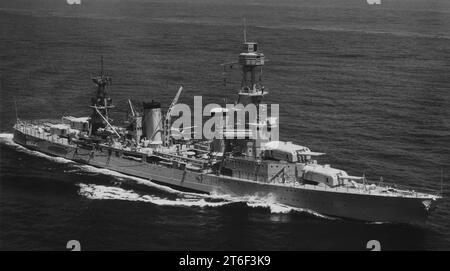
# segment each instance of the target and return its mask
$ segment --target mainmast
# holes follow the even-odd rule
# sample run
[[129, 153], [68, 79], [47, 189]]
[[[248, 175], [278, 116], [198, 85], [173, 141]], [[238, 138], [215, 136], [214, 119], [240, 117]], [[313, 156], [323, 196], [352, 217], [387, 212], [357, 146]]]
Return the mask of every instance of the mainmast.
[[90, 134], [95, 134], [99, 128], [104, 128], [109, 123], [108, 110], [114, 108], [112, 104], [112, 99], [108, 96], [107, 91], [107, 87], [111, 85], [112, 80], [110, 76], [105, 75], [104, 71], [103, 56], [101, 56], [101, 67], [100, 74], [96, 76], [92, 77], [92, 82], [93, 81], [97, 88], [96, 92], [96, 96], [91, 99], [91, 106], [90, 106], [93, 110], [90, 121]]

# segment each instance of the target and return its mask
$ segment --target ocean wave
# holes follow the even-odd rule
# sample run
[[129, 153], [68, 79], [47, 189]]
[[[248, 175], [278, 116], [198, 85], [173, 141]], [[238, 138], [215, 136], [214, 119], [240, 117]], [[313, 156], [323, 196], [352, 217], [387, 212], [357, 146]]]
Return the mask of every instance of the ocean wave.
[[[239, 197], [227, 195], [207, 195], [191, 193], [180, 194], [177, 198], [173, 199], [164, 198], [153, 195], [145, 194], [140, 194], [136, 191], [114, 186], [109, 186], [93, 184], [89, 184], [79, 183], [79, 194], [89, 199], [96, 200], [112, 200], [135, 201], [154, 204], [160, 206], [191, 207], [198, 207], [202, 208], [209, 207], [220, 207], [233, 204], [242, 203], [251, 208], [261, 208], [270, 210], [270, 213], [276, 214], [301, 213], [306, 213], [318, 217], [328, 219], [335, 219], [310, 210], [292, 207], [273, 202], [272, 197], [247, 196]], [[211, 201], [213, 199], [216, 201]]]
[[[297, 31], [306, 31], [325, 32], [348, 33], [376, 35], [385, 35], [401, 37], [414, 38], [442, 39], [446, 40], [450, 39], [449, 33], [425, 33], [409, 31], [400, 29], [394, 30], [381, 30], [374, 28], [362, 29], [355, 26], [351, 27], [341, 26], [343, 27], [333, 26], [320, 26], [315, 25], [307, 26], [303, 26], [288, 24], [280, 24], [276, 25], [266, 24], [259, 24], [254, 26], [263, 29], [277, 30], [290, 31], [290, 30]], [[196, 19], [176, 18], [153, 18], [152, 20], [157, 22], [179, 24], [208, 25], [235, 27], [237, 23], [230, 23], [219, 21], [208, 21]]]
[[270, 193], [262, 196], [257, 194], [254, 195], [238, 196], [229, 195], [217, 193], [212, 193], [211, 197], [219, 198], [237, 202], [245, 202], [248, 207], [254, 208], [258, 208], [269, 209], [271, 213], [277, 214], [300, 213], [306, 213], [317, 217], [334, 220], [338, 218], [330, 217], [319, 213], [309, 209], [294, 207], [278, 203], [275, 199], [275, 195]]
[[304, 31], [305, 30], [320, 32], [333, 32], [354, 33], [358, 34], [381, 35], [386, 35], [402, 37], [417, 38], [445, 39], [446, 40], [450, 39], [449, 35], [442, 33], [433, 33], [435, 34], [414, 32], [403, 30], [390, 30], [364, 29], [352, 28], [340, 27], [332, 26], [334, 27], [322, 26], [307, 26], [285, 25], [276, 26], [270, 25], [258, 25], [257, 27], [276, 30], [290, 30], [288, 29]]
[[326, 219], [334, 220], [338, 218], [336, 218], [330, 217], [311, 210], [302, 208], [289, 206], [269, 201], [265, 199], [259, 199], [255, 201], [251, 201], [247, 202], [247, 206], [254, 208], [269, 208], [271, 213], [285, 214], [292, 213], [306, 213], [310, 215]]
[[183, 192], [166, 186], [157, 184], [147, 179], [132, 176], [123, 174], [112, 170], [102, 168], [98, 168], [93, 166], [80, 164], [73, 165], [79, 169], [78, 173], [90, 173], [107, 175], [113, 177], [119, 181], [130, 180], [134, 181], [137, 184], [143, 185], [149, 187], [155, 188], [159, 190], [173, 194], [186, 195], [192, 194], [193, 195], [199, 195], [196, 193]]
[[13, 135], [12, 133], [11, 133], [0, 133], [0, 141], [6, 140], [4, 141], [11, 141], [12, 143]]
[[365, 222], [365, 224], [372, 225], [378, 225], [389, 224], [389, 222], [375, 221], [373, 222]]

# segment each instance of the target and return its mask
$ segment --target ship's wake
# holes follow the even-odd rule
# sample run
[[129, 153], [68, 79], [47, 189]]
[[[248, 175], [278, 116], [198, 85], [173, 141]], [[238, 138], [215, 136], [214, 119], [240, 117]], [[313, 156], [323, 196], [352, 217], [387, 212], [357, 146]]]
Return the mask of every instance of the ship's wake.
[[0, 143], [11, 147], [20, 152], [50, 160], [54, 162], [66, 164], [71, 164], [71, 167], [64, 172], [86, 175], [92, 174], [95, 175], [101, 174], [111, 176], [116, 180], [117, 184], [126, 183], [132, 183], [152, 188], [174, 195], [176, 197], [162, 197], [146, 193], [141, 193], [137, 191], [113, 185], [104, 185], [84, 183], [78, 183], [79, 191], [80, 195], [89, 199], [96, 200], [114, 200], [135, 201], [164, 206], [211, 208], [235, 204], [244, 204], [251, 208], [268, 209], [272, 213], [282, 214], [295, 213], [304, 213], [327, 219], [335, 219], [307, 209], [297, 208], [276, 203], [272, 196], [260, 196], [256, 195], [242, 196], [235, 196], [217, 193], [213, 193], [212, 195], [187, 192], [180, 191], [166, 186], [157, 184], [149, 180], [119, 173], [111, 170], [98, 168], [88, 165], [79, 164], [64, 158], [50, 156], [37, 151], [30, 150], [18, 144], [13, 141], [13, 134], [9, 133], [0, 133]]
[[284, 214], [294, 212], [307, 213], [316, 216], [328, 219], [334, 219], [309, 210], [287, 206], [273, 202], [272, 202], [270, 197], [266, 197], [248, 196], [238, 197], [226, 195], [207, 195], [192, 193], [177, 192], [180, 194], [174, 199], [165, 198], [147, 194], [141, 194], [136, 191], [115, 186], [107, 186], [103, 185], [79, 183], [79, 194], [89, 199], [96, 200], [114, 200], [135, 201], [139, 202], [150, 203], [161, 206], [197, 207], [202, 208], [218, 207], [236, 204], [246, 204], [246, 206], [253, 208], [261, 208], [270, 210], [271, 213]]
[[[194, 206], [199, 207], [215, 207], [239, 203], [245, 203], [248, 207], [269, 209], [271, 213], [282, 213], [286, 214], [291, 212], [308, 213], [319, 217], [328, 218], [328, 217], [307, 209], [297, 208], [276, 203], [274, 197], [270, 195], [266, 196], [253, 195], [243, 196], [234, 196], [220, 193], [204, 194], [180, 191], [166, 186], [157, 184], [149, 180], [137, 177], [127, 175], [107, 169], [102, 169], [87, 165], [81, 165], [77, 164], [73, 165], [83, 171], [83, 173], [102, 174], [112, 176], [119, 182], [133, 181], [134, 183], [157, 189], [172, 194], [176, 194], [177, 198], [176, 202], [163, 198], [155, 197], [156, 200], [153, 202], [147, 198], [143, 200], [139, 199], [134, 199], [135, 195], [129, 198], [132, 200], [150, 202], [160, 205], [186, 206], [190, 207]], [[106, 195], [102, 198], [101, 193], [95, 197], [87, 197], [92, 199], [107, 199], [127, 200], [127, 197], [116, 197], [113, 195]], [[135, 191], [120, 188], [115, 190], [116, 192], [122, 189], [127, 195], [129, 191], [138, 195]], [[96, 186], [91, 186], [91, 188], [95, 191]], [[80, 188], [80, 195], [87, 196], [82, 193]], [[112, 188], [118, 188], [118, 187], [105, 186]]]
[[140, 194], [132, 190], [127, 190], [120, 187], [112, 186], [108, 186], [91, 184], [87, 184], [79, 183], [79, 194], [85, 197], [90, 199], [103, 200], [116, 200], [135, 201], [151, 203], [156, 205], [167, 206], [175, 206], [198, 207], [216, 207], [225, 205], [230, 203], [225, 201], [221, 202], [213, 202], [201, 197], [178, 197], [175, 199], [163, 198], [152, 195], [144, 194]]
[[[315, 216], [328, 219], [335, 219], [310, 210], [283, 205], [276, 202], [272, 195], [261, 196], [257, 195], [238, 196], [223, 194], [222, 193], [204, 194], [180, 191], [166, 186], [157, 184], [149, 180], [137, 177], [127, 175], [110, 170], [98, 168], [87, 165], [78, 165], [73, 165], [86, 173], [101, 174], [108, 175], [114, 177], [119, 183], [124, 182], [131, 181], [137, 184], [157, 189], [178, 196], [174, 200], [166, 198], [162, 198], [147, 194], [139, 195], [137, 191], [124, 189], [119, 187], [111, 186], [91, 185], [87, 188], [85, 184], [79, 184], [80, 188], [80, 195], [93, 199], [105, 199], [124, 200], [148, 202], [159, 205], [174, 206], [197, 207], [217, 207], [240, 203], [246, 204], [248, 207], [255, 208], [269, 209], [271, 213], [286, 214], [291, 213], [306, 213]], [[86, 191], [90, 192], [88, 194], [84, 193]]]

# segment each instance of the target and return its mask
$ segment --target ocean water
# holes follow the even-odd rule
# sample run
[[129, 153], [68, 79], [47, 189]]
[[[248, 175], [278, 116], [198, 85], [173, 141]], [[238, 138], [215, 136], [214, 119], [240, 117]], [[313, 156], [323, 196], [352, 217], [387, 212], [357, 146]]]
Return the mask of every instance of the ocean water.
[[[377, 6], [370, 6], [363, 0], [276, 1], [136, 0], [83, 0], [81, 5], [69, 5], [63, 0], [0, 0], [0, 250], [66, 250], [67, 240], [79, 240], [84, 250], [365, 250], [368, 240], [380, 240], [382, 250], [413, 249], [450, 249], [450, 203], [448, 199], [450, 175], [450, 2], [443, 0], [386, 0]], [[353, 175], [364, 175], [376, 181], [382, 175], [385, 181], [408, 186], [416, 190], [439, 191], [443, 182], [444, 200], [423, 227], [385, 223], [367, 223], [327, 217], [309, 210], [295, 209], [273, 203], [270, 198], [235, 198], [224, 195], [202, 195], [178, 191], [143, 180], [45, 155], [22, 148], [12, 142], [12, 129], [16, 116], [14, 105], [16, 99], [18, 116], [23, 119], [58, 118], [63, 115], [84, 116], [90, 114], [88, 104], [94, 92], [90, 76], [98, 72], [100, 55], [105, 57], [105, 69], [113, 78], [111, 94], [117, 108], [112, 116], [119, 123], [125, 117], [128, 97], [137, 102], [154, 99], [168, 106], [181, 83], [186, 87], [179, 102], [192, 104], [194, 95], [201, 95], [205, 104], [211, 102], [222, 103], [235, 97], [239, 75], [236, 70], [225, 76], [230, 83], [224, 87], [221, 63], [235, 61], [241, 49], [244, 16], [247, 22], [247, 39], [258, 41], [268, 59], [264, 72], [264, 83], [269, 92], [266, 102], [280, 104], [280, 139], [298, 143], [328, 154], [321, 161], [346, 170]]]

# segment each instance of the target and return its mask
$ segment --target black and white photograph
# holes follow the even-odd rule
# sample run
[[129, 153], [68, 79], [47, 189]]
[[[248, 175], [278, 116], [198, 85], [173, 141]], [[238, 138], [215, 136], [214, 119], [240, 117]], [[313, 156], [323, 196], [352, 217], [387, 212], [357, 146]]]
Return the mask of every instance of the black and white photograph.
[[[169, 264], [179, 270], [189, 267], [199, 270], [274, 269], [276, 264], [273, 252], [289, 253], [291, 259], [303, 251], [445, 251], [450, 249], [450, 0], [0, 0], [0, 251], [125, 251], [180, 252]], [[210, 258], [206, 253], [222, 252]]]

